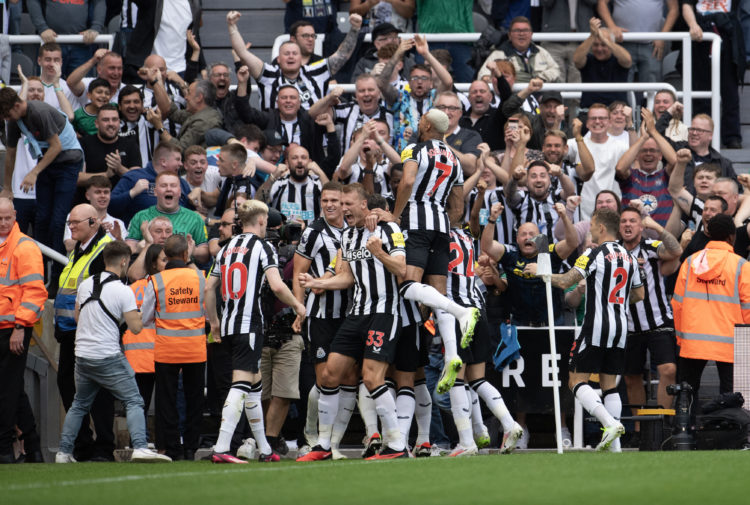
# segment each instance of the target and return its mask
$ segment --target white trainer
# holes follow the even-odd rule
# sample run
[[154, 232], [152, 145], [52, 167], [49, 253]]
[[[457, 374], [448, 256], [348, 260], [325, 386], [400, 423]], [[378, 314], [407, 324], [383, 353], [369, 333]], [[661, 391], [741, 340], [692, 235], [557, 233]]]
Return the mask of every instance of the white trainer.
[[457, 444], [453, 450], [449, 455], [449, 457], [463, 457], [472, 456], [478, 454], [478, 449], [475, 444], [468, 448], [464, 447], [460, 444]]
[[[501, 454], [508, 454], [521, 445], [518, 441], [521, 441], [526, 433], [522, 426], [515, 421], [513, 426], [509, 431], [504, 433], [502, 446], [501, 447]], [[528, 442], [528, 436], [523, 448], [527, 448]]]
[[137, 448], [139, 449], [134, 449], [131, 458], [130, 462], [145, 463], [168, 462], [172, 462], [172, 459], [168, 456], [147, 448]]
[[244, 459], [250, 461], [256, 459], [257, 455], [257, 444], [254, 438], [248, 438], [243, 440], [243, 445], [238, 448], [236, 454], [238, 458]]
[[610, 427], [604, 428], [602, 438], [600, 443], [596, 446], [596, 451], [609, 451], [610, 447], [613, 443], [616, 440], [625, 433], [625, 427], [620, 423], [618, 422]]
[[57, 452], [55, 458], [55, 463], [61, 463], [59, 464], [68, 463], [76, 463], [77, 461], [73, 456], [73, 455], [69, 453]]
[[338, 448], [333, 448], [331, 449], [332, 459], [335, 460], [344, 460], [349, 458], [343, 454], [342, 454]]

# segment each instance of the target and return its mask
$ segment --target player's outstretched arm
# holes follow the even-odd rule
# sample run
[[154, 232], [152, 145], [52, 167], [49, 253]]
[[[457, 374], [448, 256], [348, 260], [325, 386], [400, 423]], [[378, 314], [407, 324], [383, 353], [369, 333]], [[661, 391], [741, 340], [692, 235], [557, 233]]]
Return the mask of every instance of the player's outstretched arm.
[[629, 297], [629, 304], [633, 304], [643, 300], [645, 295], [644, 287], [642, 285], [631, 289]]
[[552, 274], [551, 279], [551, 284], [555, 287], [566, 289], [570, 287], [578, 282], [584, 277], [577, 269], [573, 268], [567, 272], [563, 274]]
[[304, 304], [297, 300], [292, 292], [282, 279], [278, 267], [274, 267], [266, 269], [266, 278], [272, 291], [281, 302], [293, 308], [296, 314], [303, 316], [305, 315], [305, 308]]
[[301, 274], [298, 280], [300, 284], [303, 288], [320, 289], [331, 291], [348, 289], [354, 285], [354, 278], [347, 262], [341, 260], [341, 265], [336, 265], [337, 273], [331, 277], [313, 278], [310, 274], [306, 273]]

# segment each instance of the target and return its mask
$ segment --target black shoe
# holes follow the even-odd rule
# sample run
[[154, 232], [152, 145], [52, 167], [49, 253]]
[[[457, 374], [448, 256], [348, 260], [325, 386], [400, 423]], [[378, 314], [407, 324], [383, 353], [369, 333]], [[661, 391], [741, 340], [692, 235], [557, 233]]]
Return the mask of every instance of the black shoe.
[[742, 149], [742, 144], [741, 140], [733, 139], [726, 142], [725, 147], [728, 149]]
[[[282, 456], [288, 455], [289, 449], [287, 443], [283, 436], [279, 436], [277, 437], [268, 437], [269, 444], [274, 452]], [[269, 439], [273, 438], [273, 442]]]
[[185, 456], [184, 451], [178, 451], [166, 450], [166, 455], [170, 457], [173, 461], [181, 461], [185, 459]]
[[195, 457], [196, 451], [192, 449], [185, 449], [184, 452], [184, 460], [187, 461], [195, 461]]
[[39, 449], [34, 451], [26, 453], [24, 463], [45, 463], [44, 458], [42, 453]]

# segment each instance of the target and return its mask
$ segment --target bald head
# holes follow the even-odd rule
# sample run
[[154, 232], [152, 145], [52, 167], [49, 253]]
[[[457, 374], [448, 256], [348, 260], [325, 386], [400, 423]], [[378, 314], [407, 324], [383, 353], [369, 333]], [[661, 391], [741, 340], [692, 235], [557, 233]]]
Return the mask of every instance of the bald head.
[[82, 243], [86, 242], [96, 234], [99, 228], [99, 223], [96, 210], [91, 204], [79, 204], [72, 209], [67, 222], [71, 232], [71, 238]]
[[16, 213], [11, 199], [3, 197], [0, 200], [0, 237], [7, 237], [12, 229], [15, 222]]
[[166, 79], [167, 66], [164, 58], [156, 54], [152, 54], [146, 58], [144, 62], [144, 66], [148, 68], [155, 68], [159, 70], [161, 74], [163, 79]]
[[4, 197], [0, 197], [0, 210], [15, 210], [14, 207], [13, 202], [10, 198]]

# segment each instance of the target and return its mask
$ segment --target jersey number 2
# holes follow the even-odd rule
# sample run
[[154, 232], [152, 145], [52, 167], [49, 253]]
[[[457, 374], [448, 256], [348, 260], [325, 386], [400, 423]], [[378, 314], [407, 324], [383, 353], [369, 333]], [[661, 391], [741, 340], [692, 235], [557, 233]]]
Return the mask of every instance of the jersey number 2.
[[[450, 250], [451, 254], [456, 253], [457, 257], [451, 261], [448, 266], [448, 272], [455, 273], [461, 275], [457, 268], [460, 265], [464, 262], [464, 254], [462, 249], [459, 244], [452, 242], [450, 245]], [[474, 252], [471, 248], [468, 255], [469, 256], [467, 264], [465, 276], [470, 277], [474, 277]]]
[[621, 289], [623, 289], [627, 282], [628, 278], [628, 274], [625, 268], [620, 267], [616, 269], [613, 273], [613, 279], [616, 279], [616, 283], [609, 295], [609, 303], [622, 304], [624, 303], [624, 297], [618, 296]]

